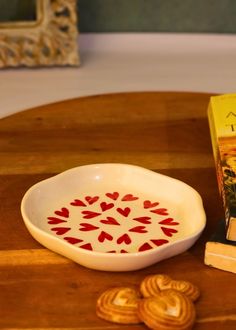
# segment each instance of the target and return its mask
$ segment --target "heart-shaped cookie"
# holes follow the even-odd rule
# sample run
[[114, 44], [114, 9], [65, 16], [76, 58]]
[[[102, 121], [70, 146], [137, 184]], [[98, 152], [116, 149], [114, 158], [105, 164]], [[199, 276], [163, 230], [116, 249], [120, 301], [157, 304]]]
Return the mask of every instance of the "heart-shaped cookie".
[[195, 308], [191, 300], [185, 295], [175, 290], [170, 289], [161, 291], [158, 296], [148, 298], [140, 300], [138, 304], [138, 316], [146, 325], [152, 329], [167, 330], [179, 329], [183, 330], [187, 330], [191, 329], [195, 321], [196, 315]]
[[157, 274], [153, 275], [150, 275], [144, 278], [144, 279], [141, 283], [140, 290], [143, 296], [147, 298], [148, 297], [159, 295], [160, 291], [168, 289], [173, 289], [178, 291], [184, 294], [190, 298], [193, 301], [197, 300], [200, 294], [200, 292], [198, 288], [190, 282], [186, 281], [174, 280], [170, 277], [168, 275], [162, 274]]
[[101, 318], [112, 322], [124, 324], [136, 324], [141, 322], [137, 314], [138, 303], [141, 298], [141, 296], [138, 290], [134, 288], [126, 287], [118, 287], [112, 288], [107, 290], [101, 294], [97, 301], [96, 310], [97, 315]]

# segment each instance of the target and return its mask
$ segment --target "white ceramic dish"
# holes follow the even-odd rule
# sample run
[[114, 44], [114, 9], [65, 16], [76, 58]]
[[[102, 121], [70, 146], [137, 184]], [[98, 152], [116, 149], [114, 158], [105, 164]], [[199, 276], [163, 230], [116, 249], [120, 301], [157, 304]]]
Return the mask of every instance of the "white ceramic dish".
[[73, 168], [53, 177], [38, 183], [28, 190], [22, 200], [21, 211], [26, 226], [34, 238], [44, 246], [58, 253], [67, 257], [84, 266], [95, 269], [110, 271], [127, 271], [140, 269], [183, 252], [195, 243], [205, 226], [206, 219], [201, 197], [193, 188], [180, 181], [137, 166], [121, 164], [96, 164]]

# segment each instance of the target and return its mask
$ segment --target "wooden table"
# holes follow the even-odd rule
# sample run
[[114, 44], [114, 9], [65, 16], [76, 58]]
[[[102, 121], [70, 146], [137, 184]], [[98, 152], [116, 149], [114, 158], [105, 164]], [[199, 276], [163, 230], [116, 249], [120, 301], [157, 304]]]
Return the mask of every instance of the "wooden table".
[[[145, 329], [144, 325], [122, 326], [106, 322], [97, 318], [95, 311], [95, 302], [101, 292], [114, 285], [137, 285], [146, 274], [165, 273], [175, 278], [188, 280], [198, 285], [201, 291], [201, 297], [196, 304], [198, 318], [194, 329], [236, 329], [236, 278], [234, 274], [218, 270], [204, 265], [204, 247], [206, 241], [212, 233], [218, 221], [223, 215], [217, 185], [209, 131], [206, 113], [209, 100], [209, 94], [179, 93], [156, 93], [129, 93], [90, 97], [66, 101], [41, 107], [13, 115], [0, 121], [0, 193], [1, 197], [0, 214], [0, 324], [1, 328], [28, 329]], [[26, 190], [35, 183], [69, 168], [87, 164], [105, 162], [118, 162], [139, 165], [184, 181], [196, 189], [202, 196], [207, 217], [207, 225], [203, 234], [196, 244], [187, 252], [139, 271], [124, 273], [113, 273], [91, 270], [77, 264], [44, 248], [31, 237], [24, 224], [20, 212], [20, 202]]]

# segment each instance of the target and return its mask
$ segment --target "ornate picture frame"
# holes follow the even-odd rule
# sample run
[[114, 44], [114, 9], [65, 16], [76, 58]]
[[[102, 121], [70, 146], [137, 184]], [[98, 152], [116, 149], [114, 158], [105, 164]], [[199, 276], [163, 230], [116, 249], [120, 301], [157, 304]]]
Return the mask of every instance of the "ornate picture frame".
[[79, 66], [79, 60], [78, 38], [77, 19], [76, 0], [36, 0], [36, 21], [14, 22], [0, 23], [0, 68], [24, 66], [28, 67], [43, 66]]

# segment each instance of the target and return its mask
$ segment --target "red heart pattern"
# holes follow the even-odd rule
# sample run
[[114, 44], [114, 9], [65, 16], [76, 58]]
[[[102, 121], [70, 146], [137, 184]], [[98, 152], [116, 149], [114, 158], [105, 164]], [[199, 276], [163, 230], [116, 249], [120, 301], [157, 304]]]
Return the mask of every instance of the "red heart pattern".
[[117, 212], [119, 212], [122, 216], [127, 217], [128, 217], [129, 213], [130, 215], [131, 209], [128, 207], [127, 207], [123, 209], [121, 208], [117, 208]]
[[139, 199], [139, 198], [134, 196], [131, 194], [127, 194], [120, 200], [125, 201], [133, 201]]
[[113, 236], [112, 236], [106, 232], [102, 231], [101, 231], [100, 235], [98, 237], [98, 241], [100, 242], [104, 242], [106, 240], [112, 241], [113, 240]]
[[[127, 253], [129, 252], [123, 249], [122, 250], [121, 248], [120, 253]], [[114, 250], [110, 250], [112, 251], [107, 251], [107, 253], [115, 253], [118, 251]]]
[[[101, 201], [99, 205], [91, 206], [103, 197], [90, 195], [85, 196], [80, 199], [75, 199], [69, 204], [73, 206], [85, 208], [93, 207], [90, 209], [82, 210], [76, 209], [84, 219], [95, 219], [92, 223], [84, 222], [80, 223], [78, 220], [79, 227], [76, 229], [82, 232], [99, 231], [98, 234], [97, 239], [100, 244], [113, 241], [118, 245], [124, 244], [129, 246], [134, 240], [133, 244], [135, 244], [136, 234], [138, 235], [148, 233], [149, 229], [152, 230], [152, 226], [144, 226], [154, 223], [155, 218], [147, 215], [147, 211], [160, 216], [158, 220], [158, 223], [164, 235], [171, 238], [178, 231], [172, 227], [180, 224], [170, 216], [160, 220], [161, 216], [168, 216], [169, 214], [167, 209], [162, 207], [156, 208], [160, 203], [156, 201], [153, 202], [149, 200], [139, 201], [146, 212], [141, 216], [134, 217], [125, 221], [125, 232], [114, 240], [113, 234], [110, 231], [109, 225], [112, 226], [121, 226], [124, 220], [112, 216], [115, 211], [125, 218], [129, 216], [132, 210], [132, 207], [119, 207], [119, 203], [116, 207], [109, 215], [104, 218], [99, 217], [105, 212], [111, 209], [115, 206], [115, 201], [120, 200], [120, 202], [132, 202], [140, 199], [131, 193], [128, 193], [120, 197], [120, 193], [118, 191], [108, 192], [103, 195], [114, 202]], [[75, 208], [71, 215], [68, 207], [63, 207], [54, 211], [54, 214], [58, 217], [52, 216], [47, 217], [48, 223], [50, 225], [58, 225], [66, 222], [70, 224], [69, 216], [73, 217], [76, 210]], [[139, 252], [146, 251], [167, 244], [169, 240], [161, 238], [155, 238], [145, 242], [140, 241], [141, 243], [138, 249]], [[78, 244], [83, 242], [85, 243], [77, 247], [91, 251], [93, 251], [92, 242], [86, 241], [81, 232], [81, 237], [68, 236], [62, 238], [70, 244]], [[72, 229], [69, 227], [57, 227], [49, 228], [57, 235], [62, 236]], [[127, 253], [130, 252], [122, 248], [121, 250], [113, 246], [114, 250], [107, 250], [106, 253]], [[136, 221], [144, 225], [132, 226], [132, 221]], [[101, 224], [108, 226], [103, 228]], [[109, 230], [101, 230], [106, 227]], [[100, 204], [100, 211], [97, 209]], [[128, 232], [133, 234], [129, 236]], [[136, 203], [130, 205], [136, 205]], [[127, 229], [127, 223], [129, 227]]]
[[81, 228], [78, 230], [83, 231], [90, 231], [98, 229], [99, 227], [93, 225], [88, 223], [80, 223]]
[[78, 199], [75, 199], [74, 201], [70, 203], [72, 206], [80, 206], [85, 207], [86, 205], [84, 202]]
[[107, 219], [101, 220], [100, 221], [101, 223], [111, 225], [120, 225], [120, 224], [115, 218], [111, 217], [108, 216]]
[[51, 228], [51, 230], [56, 232], [56, 235], [62, 235], [69, 231], [71, 228], [65, 227], [53, 227], [55, 228]]
[[171, 228], [161, 227], [161, 228], [163, 232], [166, 236], [171, 237], [174, 235], [172, 234], [179, 232], [175, 229]]
[[118, 199], [119, 195], [119, 193], [118, 192], [115, 192], [111, 193], [106, 193], [106, 196], [111, 199], [115, 201], [116, 200]]
[[69, 210], [67, 208], [63, 207], [62, 206], [61, 210], [58, 210], [54, 212], [55, 214], [62, 217], [67, 218], [69, 217]]
[[151, 242], [153, 242], [156, 246], [160, 246], [165, 244], [169, 242], [168, 240], [162, 239], [152, 239]]
[[147, 227], [143, 226], [137, 226], [135, 227], [134, 227], [130, 229], [129, 228], [129, 232], [143, 233], [147, 233], [148, 232], [145, 228]]
[[145, 209], [146, 209], [158, 206], [159, 204], [159, 202], [153, 202], [153, 204], [150, 200], [146, 200], [143, 202], [144, 208]]
[[76, 244], [82, 242], [83, 242], [83, 240], [73, 237], [64, 237], [64, 241], [65, 239], [68, 243], [72, 244]]
[[141, 252], [149, 250], [153, 248], [150, 244], [146, 242], [147, 243], [142, 244], [139, 248], [138, 251]]
[[129, 235], [125, 233], [126, 234], [124, 234], [117, 239], [117, 244], [121, 244], [123, 243], [127, 244], [127, 245], [131, 243], [131, 239]]
[[48, 221], [48, 224], [57, 224], [62, 223], [67, 221], [65, 220], [64, 220], [54, 217], [50, 217], [46, 218], [50, 221]]
[[92, 196], [86, 196], [85, 199], [88, 203], [90, 205], [94, 204], [99, 198], [99, 196], [90, 197]]
[[91, 219], [100, 215], [101, 215], [101, 213], [90, 211], [82, 211], [82, 214], [84, 214], [83, 218], [86, 219]]
[[174, 219], [172, 218], [167, 218], [163, 220], [157, 223], [160, 223], [158, 224], [171, 225], [171, 226], [174, 225], [179, 225], [179, 223], [174, 221]]
[[168, 215], [167, 209], [163, 208], [158, 208], [160, 209], [151, 210], [150, 212], [160, 215]]
[[144, 224], [149, 224], [152, 222], [150, 220], [152, 219], [149, 217], [139, 217], [137, 218], [133, 218], [133, 220], [137, 221]]
[[114, 205], [115, 204], [111, 203], [102, 202], [100, 205], [101, 208], [103, 212], [104, 212], [114, 207]]
[[89, 243], [85, 244], [78, 247], [88, 250], [93, 251], [93, 249], [91, 243]]

